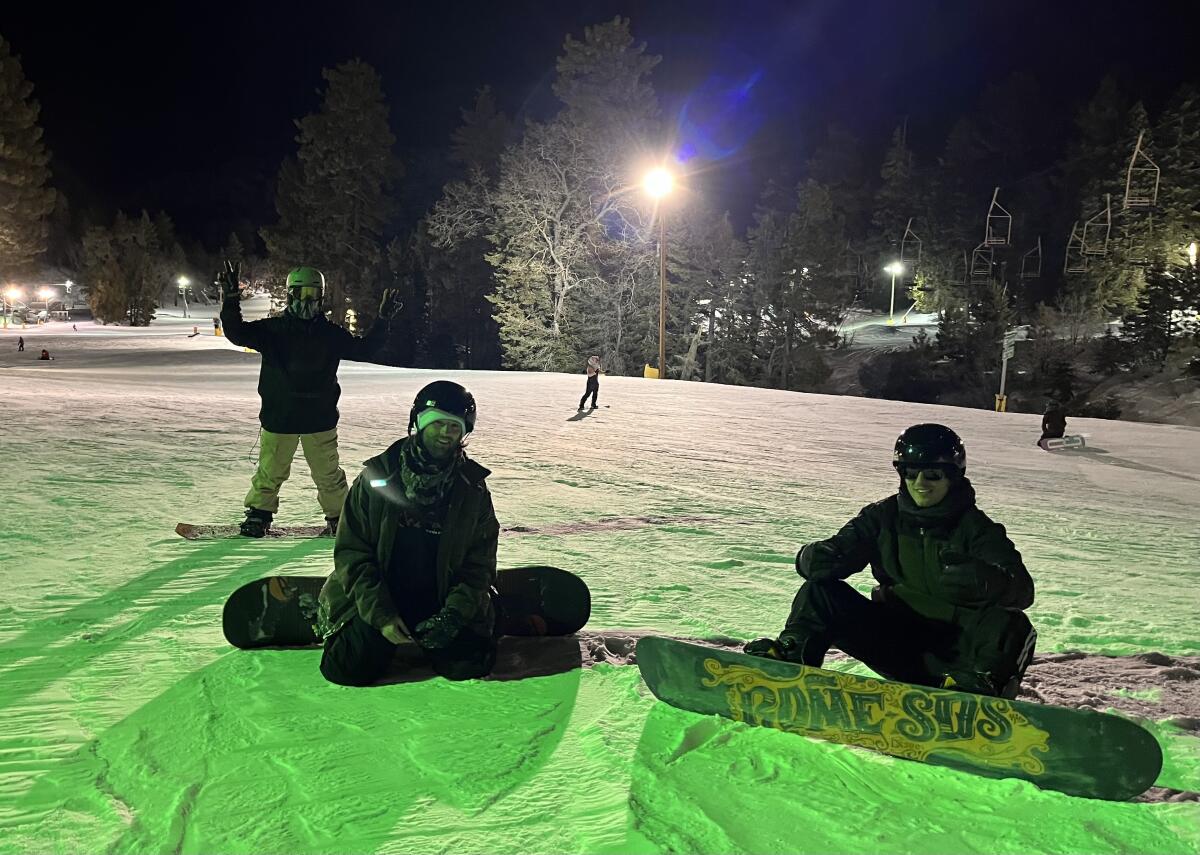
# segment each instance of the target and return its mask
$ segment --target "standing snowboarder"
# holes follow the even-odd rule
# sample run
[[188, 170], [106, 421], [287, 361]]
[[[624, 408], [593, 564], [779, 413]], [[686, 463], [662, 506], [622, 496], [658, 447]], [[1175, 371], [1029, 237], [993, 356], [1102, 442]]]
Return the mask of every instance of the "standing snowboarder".
[[337, 371], [340, 360], [373, 361], [386, 343], [388, 320], [392, 315], [394, 291], [384, 291], [378, 321], [363, 339], [327, 321], [322, 311], [325, 282], [323, 274], [314, 267], [298, 267], [287, 276], [287, 305], [285, 315], [246, 323], [241, 315], [239, 283], [240, 265], [228, 263], [218, 277], [223, 299], [220, 318], [227, 337], [232, 343], [254, 349], [262, 355], [258, 389], [261, 400], [259, 462], [244, 502], [246, 517], [239, 530], [248, 537], [264, 537], [278, 508], [280, 486], [287, 480], [297, 445], [301, 446], [318, 490], [318, 498], [331, 534], [335, 533], [347, 489], [345, 473], [339, 464], [337, 438], [339, 388]]
[[496, 659], [496, 614], [489, 590], [496, 581], [496, 557], [499, 527], [485, 480], [488, 470], [466, 457], [463, 441], [476, 425], [476, 404], [471, 392], [453, 381], [435, 381], [418, 392], [410, 411], [408, 435], [368, 462], [349, 491], [334, 548], [334, 570], [320, 593], [318, 626], [326, 644], [319, 669], [329, 681], [342, 685], [363, 686], [375, 682], [388, 668], [399, 645], [415, 642], [432, 668], [448, 679], [471, 679], [489, 674]]
[[596, 355], [591, 355], [588, 360], [586, 367], [587, 380], [585, 392], [579, 403], [578, 410], [583, 412], [585, 403], [590, 394], [592, 401], [590, 408], [594, 410], [598, 407], [597, 400], [599, 388], [599, 376], [602, 372], [600, 357]]
[[18, 341], [18, 349], [17, 347], [18, 352], [23, 352], [25, 349], [25, 345], [24, 341], [23, 336], [19, 336]]
[[[831, 538], [805, 545], [796, 556], [796, 570], [805, 580], [795, 598], [785, 627], [776, 639], [764, 638], [747, 643], [744, 652], [820, 667], [830, 646], [836, 646], [888, 679], [1014, 699], [1031, 656], [1037, 635], [1024, 612], [1034, 601], [1034, 584], [1005, 529], [976, 507], [974, 489], [965, 476], [966, 454], [960, 438], [946, 426], [920, 423], [905, 430], [894, 446], [893, 465], [901, 479], [898, 494], [867, 506]], [[869, 564], [877, 584], [868, 600], [843, 581]]]
[[1037, 444], [1044, 448], [1044, 441], [1053, 438], [1061, 438], [1065, 435], [1066, 427], [1066, 420], [1065, 413], [1062, 407], [1057, 401], [1051, 400], [1048, 404], [1042, 419], [1041, 436]]

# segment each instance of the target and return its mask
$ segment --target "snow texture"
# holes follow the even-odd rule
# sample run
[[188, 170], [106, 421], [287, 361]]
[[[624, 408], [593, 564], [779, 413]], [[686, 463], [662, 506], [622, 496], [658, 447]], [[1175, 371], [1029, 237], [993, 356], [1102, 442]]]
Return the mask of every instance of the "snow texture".
[[[330, 569], [330, 539], [184, 541], [173, 533], [175, 522], [236, 523], [256, 455], [258, 357], [213, 335], [209, 319], [164, 318], [147, 330], [63, 324], [0, 332], [0, 372], [5, 388], [0, 445], [7, 502], [0, 536], [0, 852], [672, 852], [1191, 852], [1200, 845], [1200, 653], [1196, 620], [1200, 503], [1200, 432], [1177, 426], [1072, 419], [1070, 429], [1088, 437], [1086, 450], [1049, 455], [1035, 447], [1039, 417], [747, 388], [604, 376], [598, 410], [574, 421], [584, 375], [549, 374], [423, 371], [343, 364], [340, 443], [349, 473], [402, 434], [414, 392], [436, 376], [470, 384], [481, 405], [469, 452], [486, 467], [502, 526], [501, 565], [553, 564], [579, 573], [594, 591], [592, 622], [577, 639], [506, 639], [494, 678], [453, 684], [411, 667], [370, 690], [335, 687], [319, 677], [317, 650], [232, 651], [220, 636], [220, 605], [237, 586], [268, 573], [323, 575]], [[1135, 804], [1090, 801], [684, 712], [654, 701], [631, 665], [637, 638], [653, 632], [727, 647], [779, 629], [798, 583], [791, 562], [800, 544], [831, 534], [863, 505], [895, 490], [890, 447], [903, 427], [921, 421], [947, 422], [963, 435], [982, 508], [1006, 526], [1037, 582], [1038, 655], [1024, 697], [1135, 716], [1158, 737], [1167, 759], [1157, 787]], [[304, 462], [298, 459], [281, 498], [280, 525], [318, 525], [323, 521]], [[865, 674], [861, 664], [833, 655], [827, 664]]]

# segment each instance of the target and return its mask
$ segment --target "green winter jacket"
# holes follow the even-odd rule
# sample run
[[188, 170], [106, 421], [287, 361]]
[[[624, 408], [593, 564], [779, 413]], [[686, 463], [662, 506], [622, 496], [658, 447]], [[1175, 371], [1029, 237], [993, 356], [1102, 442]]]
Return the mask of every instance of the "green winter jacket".
[[[398, 619], [398, 612], [386, 580], [398, 528], [402, 525], [405, 496], [400, 480], [401, 448], [413, 438], [405, 438], [393, 444], [387, 451], [368, 461], [348, 492], [341, 516], [334, 548], [334, 569], [319, 596], [319, 628], [326, 639], [356, 615], [379, 630]], [[465, 625], [481, 635], [490, 635], [496, 620], [489, 590], [495, 581], [499, 526], [485, 479], [490, 471], [466, 458], [449, 493], [447, 513], [440, 538], [437, 560], [438, 597], [443, 607], [454, 608], [465, 620]]]
[[[986, 605], [1026, 610], [1034, 601], [1034, 584], [1019, 554], [1002, 525], [993, 521], [975, 505], [975, 492], [964, 477], [938, 506], [923, 509], [916, 506], [901, 486], [898, 494], [867, 506], [830, 539], [805, 546], [796, 557], [797, 572], [806, 579], [816, 576], [844, 579], [870, 565], [884, 602], [896, 597], [922, 616], [938, 620], [956, 622], [969, 609], [942, 599], [936, 579], [948, 555], [988, 564], [1001, 570], [1006, 583]], [[813, 549], [822, 544], [832, 548], [824, 551]]]

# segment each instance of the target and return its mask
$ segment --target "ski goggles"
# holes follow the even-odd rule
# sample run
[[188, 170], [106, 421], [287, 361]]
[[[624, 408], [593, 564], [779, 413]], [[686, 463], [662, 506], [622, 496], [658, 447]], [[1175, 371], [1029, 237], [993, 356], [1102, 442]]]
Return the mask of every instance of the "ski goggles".
[[911, 481], [915, 481], [919, 476], [924, 475], [926, 481], [932, 483], [941, 481], [949, 477], [949, 473], [944, 468], [937, 468], [908, 466], [900, 465], [897, 468], [902, 478]]
[[295, 287], [289, 290], [289, 300], [297, 302], [318, 302], [321, 298], [321, 289], [317, 286], [310, 286], [306, 285]]

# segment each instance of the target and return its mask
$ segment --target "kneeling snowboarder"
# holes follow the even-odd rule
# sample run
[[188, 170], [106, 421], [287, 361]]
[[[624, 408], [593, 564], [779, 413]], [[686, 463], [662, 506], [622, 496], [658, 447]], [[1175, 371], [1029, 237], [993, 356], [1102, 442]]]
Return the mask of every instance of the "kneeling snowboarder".
[[1066, 429], [1066, 419], [1064, 409], [1055, 401], [1049, 401], [1043, 417], [1041, 427], [1041, 435], [1037, 444], [1044, 448], [1046, 439], [1059, 439], [1064, 437]]
[[[797, 571], [804, 579], [779, 638], [760, 638], [745, 645], [746, 653], [820, 667], [829, 648], [835, 646], [892, 680], [1014, 699], [1033, 652], [1036, 633], [1024, 612], [1034, 601], [1034, 583], [1004, 528], [976, 507], [974, 488], [965, 476], [966, 454], [960, 438], [945, 425], [923, 424], [907, 428], [894, 445], [893, 465], [901, 479], [898, 494], [867, 506], [831, 538], [803, 546], [796, 558]], [[843, 581], [869, 564], [877, 583], [869, 600]]]
[[463, 439], [475, 428], [476, 406], [473, 394], [455, 382], [437, 381], [420, 390], [410, 411], [408, 435], [371, 460], [353, 484], [346, 499], [334, 547], [334, 571], [320, 592], [318, 622], [325, 643], [320, 672], [333, 683], [362, 687], [378, 680], [390, 665], [398, 646], [415, 642], [436, 672], [450, 679], [470, 679], [488, 675], [495, 664], [497, 648], [497, 619], [490, 591], [495, 582], [499, 526], [485, 481], [489, 471], [465, 456]]

